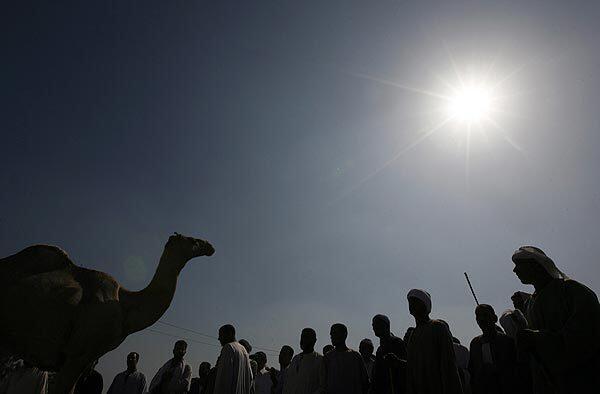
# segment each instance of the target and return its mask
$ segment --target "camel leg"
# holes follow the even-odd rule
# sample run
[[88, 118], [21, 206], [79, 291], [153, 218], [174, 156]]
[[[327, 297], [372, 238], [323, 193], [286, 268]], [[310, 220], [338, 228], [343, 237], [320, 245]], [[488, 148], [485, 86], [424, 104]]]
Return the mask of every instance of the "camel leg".
[[67, 360], [57, 374], [53, 390], [50, 394], [72, 394], [78, 379], [87, 366], [92, 362], [85, 358], [72, 358]]

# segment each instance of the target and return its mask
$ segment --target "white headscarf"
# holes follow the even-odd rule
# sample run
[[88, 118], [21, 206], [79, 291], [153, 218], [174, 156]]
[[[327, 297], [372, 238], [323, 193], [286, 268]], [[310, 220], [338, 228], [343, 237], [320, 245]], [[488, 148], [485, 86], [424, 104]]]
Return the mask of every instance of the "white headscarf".
[[506, 310], [502, 315], [499, 320], [500, 324], [508, 336], [515, 338], [518, 331], [527, 328], [527, 321], [521, 311], [517, 310]]
[[542, 266], [545, 270], [551, 277], [556, 279], [560, 278], [564, 279], [568, 279], [568, 277], [558, 269], [552, 259], [547, 256], [542, 250], [536, 247], [530, 246], [522, 246], [512, 254], [512, 259], [515, 264], [518, 260], [525, 259], [532, 260]]
[[411, 289], [407, 295], [407, 299], [414, 298], [416, 298], [422, 301], [425, 305], [428, 313], [430, 313], [432, 308], [432, 306], [431, 297], [429, 293], [423, 290], [417, 289]]

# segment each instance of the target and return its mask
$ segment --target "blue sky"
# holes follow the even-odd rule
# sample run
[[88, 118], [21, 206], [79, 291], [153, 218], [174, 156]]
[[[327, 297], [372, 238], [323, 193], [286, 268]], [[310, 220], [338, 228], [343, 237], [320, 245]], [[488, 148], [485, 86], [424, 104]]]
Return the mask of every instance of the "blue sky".
[[[328, 342], [328, 327], [339, 320], [349, 325], [351, 347], [364, 337], [374, 338], [369, 323], [374, 313], [388, 313], [399, 336], [412, 324], [404, 296], [413, 286], [429, 290], [433, 297], [433, 316], [446, 319], [463, 343], [477, 335], [471, 298], [461, 273], [468, 270], [480, 299], [501, 311], [510, 306], [510, 294], [525, 289], [512, 274], [511, 252], [521, 244], [535, 244], [546, 250], [562, 270], [597, 291], [600, 287], [598, 255], [600, 189], [598, 100], [600, 55], [596, 41], [600, 5], [592, 2], [530, 1], [434, 1], [221, 2], [151, 2], [19, 4], [7, 10], [2, 31], [6, 43], [2, 68], [2, 156], [0, 160], [0, 254], [9, 255], [32, 243], [53, 243], [65, 249], [78, 264], [110, 273], [129, 289], [141, 289], [151, 278], [165, 241], [173, 231], [209, 239], [218, 251], [213, 257], [194, 260], [184, 269], [171, 307], [163, 318], [170, 323], [214, 336], [222, 323], [235, 323], [240, 336], [259, 346], [275, 349], [286, 343], [298, 350], [299, 331], [306, 326], [317, 328], [319, 348]], [[443, 119], [437, 99], [397, 85], [440, 93], [460, 75], [478, 75], [485, 69], [493, 82], [502, 80], [502, 112], [493, 116], [502, 130], [486, 125], [473, 132], [467, 149], [465, 125], [452, 122], [425, 138], [424, 134]], [[106, 386], [125, 365], [125, 355], [133, 349], [141, 353], [140, 369], [150, 377], [169, 356], [175, 338], [148, 331], [133, 335], [99, 362]], [[216, 362], [218, 341], [158, 324], [156, 330], [216, 345], [190, 343], [189, 358], [196, 370], [200, 361]]]

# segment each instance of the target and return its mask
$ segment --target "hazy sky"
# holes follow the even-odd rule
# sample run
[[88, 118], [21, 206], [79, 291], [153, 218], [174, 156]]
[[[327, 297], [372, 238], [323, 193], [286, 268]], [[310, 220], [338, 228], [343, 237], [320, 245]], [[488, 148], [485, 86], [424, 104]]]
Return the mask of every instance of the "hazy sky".
[[[211, 240], [217, 251], [213, 257], [193, 260], [182, 273], [174, 300], [163, 320], [213, 336], [223, 323], [234, 323], [241, 338], [272, 350], [289, 343], [298, 351], [299, 330], [308, 325], [318, 330], [318, 349], [328, 342], [328, 326], [339, 321], [349, 325], [349, 344], [355, 348], [362, 337], [374, 338], [369, 324], [374, 313], [387, 313], [398, 336], [412, 323], [404, 296], [413, 286], [431, 291], [434, 317], [447, 319], [455, 335], [467, 344], [478, 333], [473, 316], [473, 303], [462, 274], [468, 270], [481, 302], [491, 303], [499, 313], [510, 306], [510, 295], [523, 287], [512, 273], [511, 252], [521, 244], [534, 244], [544, 249], [568, 275], [599, 291], [600, 143], [598, 112], [600, 51], [597, 44], [600, 3], [569, 1], [329, 1], [198, 2], [56, 2], [5, 10], [2, 26], [2, 129], [0, 167], [0, 254], [6, 256], [36, 242], [60, 245], [78, 264], [113, 274], [127, 289], [142, 289], [151, 278], [166, 239], [174, 231]], [[216, 362], [217, 341], [157, 323], [153, 328], [175, 337], [145, 331], [134, 335], [99, 361], [107, 389], [115, 373], [125, 368], [125, 355], [133, 349], [141, 353], [140, 368], [149, 378], [169, 356], [176, 336], [214, 344], [190, 342], [189, 357], [195, 372], [200, 361]], [[420, 89], [442, 93], [460, 77], [479, 75], [498, 85], [501, 102], [491, 124], [475, 128], [468, 140], [465, 125], [452, 121], [430, 135], [426, 132], [445, 118], [439, 99], [415, 91]]]

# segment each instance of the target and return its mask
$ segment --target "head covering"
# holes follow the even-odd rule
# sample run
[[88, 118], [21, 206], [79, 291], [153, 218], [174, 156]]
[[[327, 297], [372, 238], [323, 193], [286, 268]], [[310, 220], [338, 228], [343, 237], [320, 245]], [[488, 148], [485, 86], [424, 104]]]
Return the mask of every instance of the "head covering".
[[516, 263], [520, 260], [532, 260], [544, 268], [544, 269], [551, 277], [556, 279], [560, 278], [564, 279], [568, 279], [568, 277], [558, 269], [552, 259], [547, 256], [542, 250], [536, 247], [532, 246], [522, 246], [512, 254], [512, 261]]
[[407, 299], [414, 298], [418, 299], [423, 302], [426, 307], [428, 313], [430, 313], [432, 308], [431, 298], [430, 294], [423, 290], [417, 289], [411, 289], [407, 295]]
[[508, 336], [515, 338], [518, 331], [527, 328], [527, 321], [521, 311], [517, 310], [506, 310], [502, 315], [499, 320], [501, 325]]

